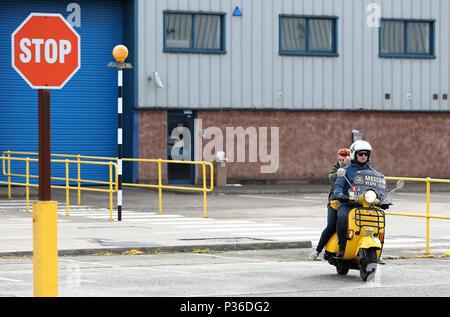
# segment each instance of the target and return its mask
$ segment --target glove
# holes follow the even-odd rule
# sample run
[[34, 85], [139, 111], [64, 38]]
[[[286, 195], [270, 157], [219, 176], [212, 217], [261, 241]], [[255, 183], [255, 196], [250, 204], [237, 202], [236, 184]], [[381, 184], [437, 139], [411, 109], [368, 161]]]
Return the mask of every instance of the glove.
[[385, 210], [389, 209], [390, 205], [388, 204], [381, 204], [380, 207], [384, 210]]
[[344, 203], [349, 201], [349, 197], [345, 195], [341, 195], [343, 196], [339, 196], [337, 199], [341, 202]]

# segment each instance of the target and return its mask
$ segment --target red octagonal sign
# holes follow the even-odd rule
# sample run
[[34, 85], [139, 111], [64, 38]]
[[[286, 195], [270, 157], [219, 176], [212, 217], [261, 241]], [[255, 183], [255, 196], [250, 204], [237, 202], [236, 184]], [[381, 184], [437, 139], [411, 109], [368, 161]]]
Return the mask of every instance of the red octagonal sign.
[[64, 18], [61, 14], [31, 13], [11, 35], [12, 47], [12, 66], [33, 89], [61, 89], [80, 68], [80, 37], [77, 33]]

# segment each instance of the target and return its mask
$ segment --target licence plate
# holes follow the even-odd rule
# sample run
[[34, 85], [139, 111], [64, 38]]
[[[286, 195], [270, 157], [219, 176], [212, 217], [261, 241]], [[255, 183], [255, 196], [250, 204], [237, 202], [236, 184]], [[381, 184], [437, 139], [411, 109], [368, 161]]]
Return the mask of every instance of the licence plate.
[[373, 235], [373, 231], [371, 230], [366, 230], [365, 233], [365, 235], [369, 235], [372, 236]]

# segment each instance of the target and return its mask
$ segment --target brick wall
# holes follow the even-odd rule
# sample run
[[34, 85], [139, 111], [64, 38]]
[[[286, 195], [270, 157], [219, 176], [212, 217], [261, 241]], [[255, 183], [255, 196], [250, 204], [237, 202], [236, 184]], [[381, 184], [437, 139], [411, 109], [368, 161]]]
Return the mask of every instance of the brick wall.
[[[143, 159], [167, 159], [167, 110], [141, 110], [139, 113], [139, 157]], [[156, 163], [144, 163], [140, 162], [138, 176], [139, 182], [144, 182], [148, 181], [153, 183], [157, 183], [158, 177], [158, 169]], [[162, 166], [162, 177], [165, 181], [167, 177], [167, 169], [165, 163]]]
[[[450, 113], [411, 113], [389, 112], [316, 112], [286, 111], [196, 111], [196, 119], [202, 119], [202, 129], [214, 126], [222, 130], [224, 140], [223, 145], [226, 152], [226, 127], [255, 127], [257, 131], [261, 127], [268, 127], [268, 150], [270, 154], [270, 127], [279, 127], [279, 167], [276, 172], [267, 174], [261, 173], [260, 167], [270, 165], [260, 161], [258, 155], [258, 162], [248, 162], [248, 140], [246, 140], [246, 162], [229, 162], [227, 169], [230, 181], [249, 180], [263, 180], [271, 182], [306, 182], [326, 179], [329, 170], [336, 160], [336, 152], [340, 147], [350, 147], [353, 128], [363, 133], [363, 138], [371, 143], [373, 147], [372, 166], [387, 176], [405, 176], [450, 178]], [[139, 139], [140, 149], [140, 157], [166, 157], [166, 133], [167, 111], [143, 110], [140, 113]], [[139, 179], [153, 178], [155, 170], [139, 166]], [[203, 148], [212, 140], [203, 139]], [[237, 150], [235, 141], [235, 156]]]

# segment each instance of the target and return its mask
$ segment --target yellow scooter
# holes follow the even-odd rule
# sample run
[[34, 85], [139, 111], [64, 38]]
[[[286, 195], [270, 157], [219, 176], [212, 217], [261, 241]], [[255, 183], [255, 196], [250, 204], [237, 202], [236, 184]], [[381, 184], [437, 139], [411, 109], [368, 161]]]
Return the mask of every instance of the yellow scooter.
[[[360, 271], [360, 276], [363, 281], [370, 281], [375, 275], [378, 262], [380, 258], [384, 243], [385, 223], [385, 215], [384, 211], [381, 207], [392, 205], [389, 194], [403, 187], [403, 182], [399, 181], [396, 188], [392, 191], [388, 193], [384, 176], [374, 171], [358, 171], [355, 176], [353, 184], [350, 184], [352, 189], [349, 199], [350, 202], [358, 203], [356, 207], [350, 210], [348, 218], [347, 242], [344, 257], [335, 257], [339, 249], [337, 233], [332, 236], [325, 247], [324, 259], [336, 267], [338, 275], [346, 275], [350, 269], [355, 269]], [[345, 177], [345, 169], [338, 169], [338, 176]]]

